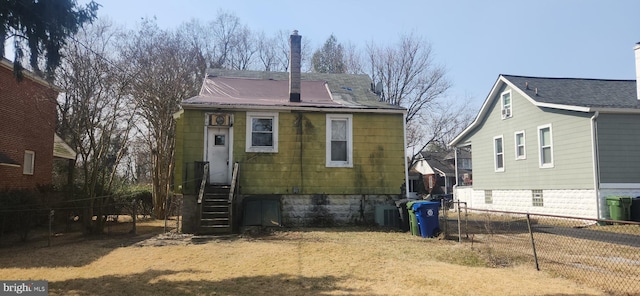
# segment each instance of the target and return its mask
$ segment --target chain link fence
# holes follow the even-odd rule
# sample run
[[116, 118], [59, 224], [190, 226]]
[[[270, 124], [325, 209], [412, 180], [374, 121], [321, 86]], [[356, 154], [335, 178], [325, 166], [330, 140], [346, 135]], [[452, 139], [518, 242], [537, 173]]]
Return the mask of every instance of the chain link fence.
[[440, 215], [440, 227], [445, 238], [458, 241], [467, 245], [487, 259], [491, 264], [497, 267], [519, 265], [529, 265], [533, 268], [571, 279], [582, 284], [598, 288], [610, 295], [640, 295], [640, 223], [628, 221], [607, 220], [489, 210], [468, 208], [465, 203], [456, 202], [451, 210], [445, 204]]
[[[61, 198], [41, 198], [36, 192], [26, 191], [6, 191], [0, 193], [0, 247], [13, 244], [18, 242], [47, 240], [47, 245], [51, 245], [52, 239], [66, 233], [84, 232], [83, 216], [88, 214], [90, 207], [86, 205], [92, 199], [101, 200], [93, 208], [94, 212], [92, 220], [103, 219], [103, 233], [108, 235], [127, 234], [137, 234], [137, 222], [153, 220], [153, 207], [151, 194], [136, 194], [102, 196], [91, 198], [68, 200]], [[165, 216], [156, 220], [164, 221], [164, 232], [180, 232], [181, 220], [182, 195], [170, 195], [165, 204]], [[143, 229], [142, 233], [148, 231]]]

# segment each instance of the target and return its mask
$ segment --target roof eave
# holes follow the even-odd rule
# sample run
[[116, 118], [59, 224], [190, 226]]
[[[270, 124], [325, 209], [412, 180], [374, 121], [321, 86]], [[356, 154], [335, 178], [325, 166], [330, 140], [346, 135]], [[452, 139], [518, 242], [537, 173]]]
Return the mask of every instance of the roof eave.
[[463, 138], [472, 130], [479, 125], [480, 119], [484, 117], [488, 111], [491, 99], [493, 98], [499, 88], [500, 82], [505, 83], [507, 80], [502, 76], [504, 75], [499, 75], [498, 79], [497, 79], [488, 95], [485, 99], [482, 106], [481, 106], [480, 110], [472, 123], [450, 142], [449, 145], [454, 147], [459, 144], [462, 138]]
[[402, 114], [406, 114], [407, 110], [403, 108], [401, 109], [367, 108], [362, 108], [344, 107], [338, 106], [334, 107], [318, 106], [294, 106], [272, 105], [238, 105], [216, 104], [202, 104], [184, 103], [180, 105], [184, 109], [221, 109], [244, 110], [281, 110], [288, 111], [292, 110], [301, 111], [344, 112], [363, 113], [381, 113]]
[[[46, 87], [48, 87], [59, 93], [63, 92], [63, 89], [39, 77], [35, 74], [27, 69], [23, 69], [22, 72], [23, 75], [33, 81]], [[1, 58], [3, 59], [0, 59], [0, 66], [1, 66], [12, 71], [13, 71], [13, 63], [9, 60], [5, 58]]]

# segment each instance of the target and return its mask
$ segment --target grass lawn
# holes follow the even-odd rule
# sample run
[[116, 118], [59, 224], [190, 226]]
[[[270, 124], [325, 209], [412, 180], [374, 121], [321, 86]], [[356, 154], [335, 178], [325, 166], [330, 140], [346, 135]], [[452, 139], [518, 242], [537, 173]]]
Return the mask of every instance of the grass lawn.
[[[49, 280], [50, 295], [353, 295], [604, 295], [600, 291], [579, 285], [568, 280], [537, 271], [531, 266], [488, 267], [490, 262], [467, 247], [451, 241], [414, 237], [406, 233], [360, 228], [296, 229], [212, 239], [193, 242], [187, 237], [179, 235], [154, 237], [154, 233], [162, 233], [163, 221], [140, 222], [137, 236], [121, 234], [91, 239], [69, 234], [54, 238], [50, 248], [44, 240], [0, 248], [0, 280]], [[131, 229], [126, 223], [121, 223], [125, 229]]]

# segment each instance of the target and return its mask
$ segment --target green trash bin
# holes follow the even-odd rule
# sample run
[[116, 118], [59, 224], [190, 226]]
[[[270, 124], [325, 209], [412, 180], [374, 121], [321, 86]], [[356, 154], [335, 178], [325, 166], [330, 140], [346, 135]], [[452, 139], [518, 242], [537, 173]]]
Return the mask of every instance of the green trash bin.
[[610, 214], [610, 220], [619, 220], [626, 221], [630, 220], [630, 211], [632, 202], [631, 197], [627, 196], [608, 196], [606, 199]]
[[417, 218], [416, 214], [413, 210], [412, 208], [413, 204], [417, 202], [418, 201], [410, 201], [406, 203], [406, 207], [408, 211], [409, 221], [410, 230], [411, 234], [417, 236], [421, 236]]

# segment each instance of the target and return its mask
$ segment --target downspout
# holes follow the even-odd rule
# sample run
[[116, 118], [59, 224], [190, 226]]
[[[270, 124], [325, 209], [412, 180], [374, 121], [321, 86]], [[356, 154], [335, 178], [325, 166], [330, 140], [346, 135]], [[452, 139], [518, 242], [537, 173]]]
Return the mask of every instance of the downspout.
[[600, 192], [599, 183], [600, 179], [599, 162], [599, 150], [597, 132], [597, 119], [599, 115], [599, 111], [595, 111], [594, 115], [591, 117], [592, 139], [593, 146], [592, 148], [594, 176], [594, 189], [596, 194], [596, 198], [597, 218], [601, 218], [600, 203]]
[[454, 183], [452, 187], [453, 193], [455, 194], [458, 185], [457, 183], [459, 178], [458, 163], [458, 156], [457, 151], [458, 153], [458, 148], [454, 146], [454, 159], [455, 173]]
[[405, 181], [405, 198], [409, 200], [409, 181], [408, 166], [407, 147], [406, 125], [407, 113], [403, 111], [403, 137], [404, 153]]

